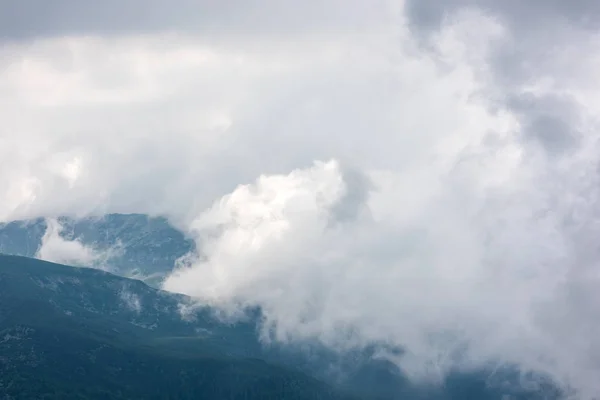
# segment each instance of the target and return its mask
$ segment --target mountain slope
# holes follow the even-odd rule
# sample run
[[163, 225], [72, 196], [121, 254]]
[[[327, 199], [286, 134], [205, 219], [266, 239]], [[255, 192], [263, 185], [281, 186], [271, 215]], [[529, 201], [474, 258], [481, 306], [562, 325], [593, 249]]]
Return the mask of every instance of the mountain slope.
[[[6, 399], [62, 399], [66, 398], [103, 399], [171, 398], [176, 399], [344, 399], [325, 384], [299, 372], [252, 358], [251, 353], [257, 354], [258, 347], [252, 324], [224, 325], [211, 316], [208, 310], [201, 310], [193, 321], [185, 322], [177, 315], [177, 306], [183, 298], [152, 289], [142, 283], [122, 278], [97, 270], [70, 267], [14, 256], [0, 256], [0, 394]], [[187, 347], [171, 344], [183, 338], [195, 343]]]
[[[15, 273], [15, 268], [0, 266], [0, 271], [10, 275], [11, 285], [3, 287], [0, 274], [0, 330], [3, 310], [2, 296], [10, 295], [11, 307], [6, 311], [18, 326], [26, 315], [25, 323], [46, 323], [54, 329], [64, 326], [67, 334], [84, 332], [84, 337], [93, 336], [100, 340], [127, 341], [120, 346], [148, 346], [154, 352], [180, 357], [201, 354], [223, 357], [260, 358], [277, 364], [290, 366], [318, 379], [351, 392], [383, 399], [483, 399], [487, 400], [516, 399], [554, 399], [556, 390], [540, 390], [522, 385], [518, 374], [509, 368], [505, 374], [496, 370], [454, 373], [447, 377], [440, 387], [416, 387], [403, 377], [395, 365], [387, 361], [373, 359], [379, 347], [340, 354], [317, 343], [293, 345], [277, 345], [265, 348], [258, 343], [256, 331], [261, 315], [258, 309], [253, 320], [228, 326], [216, 320], [208, 308], [195, 313], [195, 321], [185, 322], [180, 318], [178, 308], [186, 298], [153, 289], [140, 282], [89, 269], [79, 269], [13, 258], [11, 265], [29, 264], [24, 268], [31, 276]], [[193, 250], [196, 246], [164, 219], [135, 214], [111, 214], [101, 218], [57, 219], [63, 229], [60, 236], [67, 240], [76, 240], [101, 252], [117, 249], [106, 261], [112, 266], [111, 272], [124, 276], [151, 277], [146, 283], [157, 287], [161, 279], [172, 267], [176, 259]], [[46, 219], [0, 224], [0, 252], [33, 256], [38, 251], [47, 228]], [[49, 309], [31, 299], [35, 295], [52, 305]], [[494, 382], [488, 378], [493, 371]]]
[[[0, 253], [31, 257], [35, 257], [42, 246], [45, 234], [52, 234], [69, 241], [77, 241], [101, 256], [97, 266], [105, 268], [119, 275], [141, 279], [157, 287], [164, 276], [172, 270], [176, 260], [195, 249], [194, 242], [185, 238], [183, 234], [170, 225], [166, 219], [161, 217], [151, 217], [140, 214], [109, 214], [101, 217], [88, 217], [80, 219], [61, 217], [56, 220], [59, 230], [55, 232], [48, 232], [48, 221], [42, 218], [24, 221], [15, 221], [7, 223], [0, 223]], [[75, 260], [68, 260], [69, 264]]]

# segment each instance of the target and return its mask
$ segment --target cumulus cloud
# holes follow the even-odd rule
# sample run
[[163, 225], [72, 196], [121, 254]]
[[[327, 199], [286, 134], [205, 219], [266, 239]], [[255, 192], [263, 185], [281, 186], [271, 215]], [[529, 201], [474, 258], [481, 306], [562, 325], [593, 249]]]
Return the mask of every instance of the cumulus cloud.
[[[138, 7], [136, 2], [108, 2], [99, 4], [59, 1], [56, 15], [40, 12], [30, 20], [32, 2], [1, 2], [0, 94], [0, 220], [125, 212], [164, 214], [196, 240], [201, 251], [166, 281], [166, 287], [227, 307], [261, 304], [276, 339], [316, 337], [334, 346], [358, 346], [375, 340], [408, 349], [400, 364], [416, 376], [441, 374], [454, 365], [469, 367], [493, 362], [508, 363], [549, 374], [587, 399], [598, 390], [599, 355], [597, 277], [598, 152], [597, 5], [579, 0], [567, 8], [560, 2], [425, 1], [339, 2], [245, 2], [240, 9], [210, 2], [156, 3], [156, 7]], [[90, 256], [72, 243], [70, 252]]]

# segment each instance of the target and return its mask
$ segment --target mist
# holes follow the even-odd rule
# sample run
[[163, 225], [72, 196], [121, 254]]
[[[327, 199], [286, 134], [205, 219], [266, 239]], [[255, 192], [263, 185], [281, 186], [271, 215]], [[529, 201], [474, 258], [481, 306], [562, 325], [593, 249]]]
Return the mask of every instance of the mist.
[[95, 266], [99, 264], [107, 258], [107, 252], [102, 252], [84, 244], [79, 240], [75, 239], [71, 240], [61, 235], [65, 229], [57, 219], [47, 218], [45, 221], [46, 229], [41, 241], [40, 245], [34, 257], [47, 261], [71, 265], [82, 266]]
[[[164, 20], [151, 13], [132, 18], [134, 7], [125, 8], [122, 21], [98, 12], [93, 25], [63, 24], [58, 17], [26, 31], [4, 24], [0, 60], [0, 221], [134, 212], [165, 216], [195, 242], [199, 254], [192, 254], [165, 280], [164, 289], [189, 295], [233, 313], [257, 305], [264, 310], [266, 336], [279, 341], [315, 339], [342, 351], [378, 342], [405, 349], [404, 355], [384, 354], [415, 380], [438, 380], [452, 368], [472, 369], [490, 365], [512, 365], [546, 375], [584, 400], [599, 392], [600, 348], [598, 249], [598, 110], [597, 4], [580, 0], [569, 10], [552, 2], [496, 3], [484, 1], [380, 1], [367, 8], [360, 2], [251, 2], [246, 13], [182, 1], [180, 13], [175, 2]], [[41, 258], [93, 262], [95, 253], [74, 243], [63, 243], [56, 229], [47, 232]], [[78, 16], [81, 10], [64, 0], [64, 11]], [[9, 5], [0, 1], [0, 16]]]

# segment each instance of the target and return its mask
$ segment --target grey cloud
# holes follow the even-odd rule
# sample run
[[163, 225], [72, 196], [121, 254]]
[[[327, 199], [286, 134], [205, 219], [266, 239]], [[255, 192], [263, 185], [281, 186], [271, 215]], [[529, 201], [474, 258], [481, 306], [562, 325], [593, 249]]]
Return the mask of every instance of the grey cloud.
[[385, 9], [386, 1], [380, 0], [365, 3], [357, 2], [347, 3], [340, 0], [329, 0], [319, 3], [266, 0], [231, 0], [227, 1], [205, 0], [122, 0], [95, 1], [91, 0], [57, 0], [53, 1], [37, 0], [0, 0], [0, 38], [9, 39], [87, 34], [108, 34], [147, 33], [159, 31], [176, 31], [231, 34], [315, 31], [338, 29], [360, 29], [366, 27], [373, 17]]
[[564, 95], [552, 93], [523, 94], [525, 86], [542, 79], [560, 83], [568, 80], [577, 66], [576, 58], [583, 55], [573, 51], [574, 43], [584, 42], [590, 33], [600, 26], [600, 3], [591, 0], [561, 1], [536, 0], [532, 1], [452, 0], [442, 2], [431, 0], [407, 0], [406, 11], [412, 30], [425, 42], [460, 10], [469, 9], [479, 10], [500, 22], [506, 30], [507, 36], [493, 45], [487, 60], [491, 75], [489, 88], [501, 106], [508, 110], [520, 120], [522, 139], [527, 143], [538, 143], [551, 157], [577, 147], [579, 118], [576, 111], [578, 107], [575, 100]]
[[547, 28], [561, 20], [566, 20], [579, 26], [591, 29], [599, 27], [600, 3], [593, 0], [574, 0], [570, 1], [554, 0], [531, 0], [527, 1], [515, 0], [496, 1], [492, 0], [408, 0], [405, 4], [407, 15], [412, 25], [418, 29], [429, 29], [438, 27], [448, 15], [460, 8], [473, 7], [483, 10], [499, 18], [514, 29], [521, 31], [534, 31]]
[[507, 105], [520, 117], [523, 128], [522, 134], [525, 140], [533, 140], [544, 148], [550, 154], [559, 154], [577, 146], [580, 134], [577, 129], [577, 111], [573, 104], [573, 100], [566, 97], [554, 96], [549, 95], [541, 97], [529, 95], [521, 95], [508, 98]]
[[338, 222], [351, 221], [357, 218], [363, 210], [367, 209], [367, 205], [369, 193], [373, 188], [373, 184], [367, 176], [359, 170], [348, 168], [343, 169], [343, 176], [346, 189], [344, 194], [333, 206], [331, 210], [333, 221]]
[[110, 0], [101, 2], [69, 0], [46, 1], [42, 0], [27, 0], [19, 1], [5, 0], [0, 3], [0, 34], [5, 38], [22, 38], [44, 36], [59, 36], [73, 34], [97, 33], [98, 34], [142, 31], [167, 30], [179, 27], [204, 26], [211, 23], [210, 15], [219, 12], [219, 2], [205, 2], [202, 6], [191, 0], [179, 0], [175, 2], [135, 0], [121, 1]]

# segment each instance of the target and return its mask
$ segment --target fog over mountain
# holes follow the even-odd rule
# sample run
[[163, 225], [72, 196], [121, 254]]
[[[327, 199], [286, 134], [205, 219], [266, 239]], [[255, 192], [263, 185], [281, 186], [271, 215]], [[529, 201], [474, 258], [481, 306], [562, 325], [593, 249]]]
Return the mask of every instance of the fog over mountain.
[[310, 339], [334, 350], [358, 350], [377, 342], [393, 349], [377, 355], [394, 363], [411, 381], [435, 385], [454, 372], [518, 367], [529, 385], [544, 376], [577, 400], [592, 400], [600, 394], [600, 305], [597, 238], [599, 234], [598, 117], [600, 113], [598, 31], [600, 3], [590, 1], [392, 0], [224, 1], [84, 1], [0, 0], [0, 222], [45, 221], [38, 232], [45, 246], [28, 255], [80, 265], [108, 266], [119, 246], [94, 247], [69, 231], [78, 221], [118, 213], [160, 219], [178, 234], [181, 247], [154, 252], [164, 257], [155, 286], [192, 296], [199, 306], [209, 304], [229, 314], [258, 307], [264, 313], [263, 335], [280, 344]]

